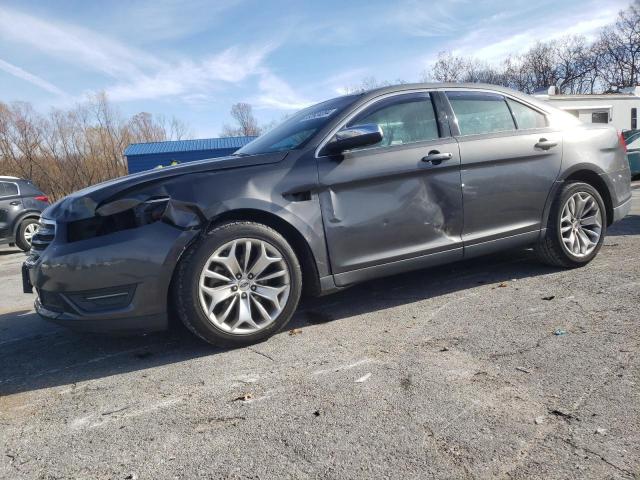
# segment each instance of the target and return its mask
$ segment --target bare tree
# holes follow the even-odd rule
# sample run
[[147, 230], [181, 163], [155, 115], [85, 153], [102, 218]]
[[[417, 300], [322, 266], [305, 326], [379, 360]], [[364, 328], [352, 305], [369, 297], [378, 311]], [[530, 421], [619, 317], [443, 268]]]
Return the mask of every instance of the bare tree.
[[167, 133], [164, 127], [164, 122], [156, 122], [151, 114], [147, 112], [140, 112], [132, 117], [129, 121], [129, 126], [131, 134], [145, 142], [154, 142], [161, 141], [167, 138]]
[[625, 10], [620, 12], [616, 21], [613, 25], [603, 28], [598, 45], [601, 55], [600, 74], [608, 85], [610, 89], [618, 87], [629, 87], [638, 85], [640, 78], [640, 1], [637, 0]]
[[526, 93], [533, 93], [537, 91], [546, 89], [551, 85], [556, 85], [558, 82], [558, 77], [554, 55], [554, 46], [553, 42], [538, 42], [530, 49], [522, 55], [521, 60], [522, 66], [528, 75], [528, 83], [526, 87]]
[[238, 126], [234, 127], [225, 124], [222, 131], [221, 136], [225, 137], [238, 136], [255, 136], [260, 135], [261, 129], [258, 125], [258, 120], [254, 117], [251, 104], [241, 102], [232, 105], [231, 111], [231, 115], [236, 122]]
[[583, 36], [568, 36], [552, 44], [554, 51], [554, 62], [556, 66], [557, 86], [564, 93], [572, 94], [589, 93], [593, 93], [597, 82], [597, 73], [596, 62], [594, 62], [594, 51]]
[[193, 134], [189, 126], [184, 122], [176, 117], [172, 117], [168, 124], [168, 138], [172, 140], [180, 140], [192, 138]]
[[426, 81], [449, 82], [463, 82], [469, 65], [469, 60], [459, 56], [455, 56], [450, 52], [441, 51], [438, 55], [437, 59], [430, 69], [426, 70], [423, 74], [423, 80]]

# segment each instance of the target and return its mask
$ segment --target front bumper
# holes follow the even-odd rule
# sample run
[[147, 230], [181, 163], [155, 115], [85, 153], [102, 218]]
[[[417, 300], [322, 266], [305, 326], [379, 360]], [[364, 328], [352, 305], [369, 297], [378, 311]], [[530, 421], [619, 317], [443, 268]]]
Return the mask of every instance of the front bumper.
[[43, 319], [71, 329], [77, 331], [96, 333], [127, 334], [144, 333], [149, 333], [166, 329], [168, 322], [167, 312], [157, 314], [140, 316], [127, 316], [121, 317], [108, 312], [101, 315], [93, 315], [84, 313], [79, 315], [65, 312], [56, 312], [48, 309], [42, 305], [39, 298], [34, 302], [34, 307], [36, 311]]
[[57, 237], [37, 258], [29, 257], [24, 265], [23, 281], [25, 292], [31, 284], [38, 295], [34, 308], [43, 319], [78, 330], [97, 332], [128, 333], [158, 331], [168, 327], [167, 307], [170, 281], [176, 264], [181, 254], [197, 234], [196, 230], [182, 230], [161, 221], [141, 227], [117, 232], [112, 234], [69, 243]]

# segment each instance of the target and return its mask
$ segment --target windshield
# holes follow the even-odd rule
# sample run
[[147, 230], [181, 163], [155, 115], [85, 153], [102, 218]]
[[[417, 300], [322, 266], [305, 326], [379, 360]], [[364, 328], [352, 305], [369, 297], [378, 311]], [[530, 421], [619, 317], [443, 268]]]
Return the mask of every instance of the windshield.
[[295, 149], [300, 147], [331, 120], [353, 102], [360, 95], [349, 95], [326, 101], [299, 111], [291, 117], [273, 129], [249, 143], [235, 153], [241, 155], [248, 155], [277, 152]]

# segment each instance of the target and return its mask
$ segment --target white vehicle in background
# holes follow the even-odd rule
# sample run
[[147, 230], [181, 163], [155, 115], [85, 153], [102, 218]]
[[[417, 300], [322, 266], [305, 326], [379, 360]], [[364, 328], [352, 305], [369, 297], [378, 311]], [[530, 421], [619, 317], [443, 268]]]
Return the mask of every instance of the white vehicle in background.
[[614, 127], [620, 132], [638, 129], [638, 111], [640, 111], [640, 85], [634, 88], [622, 89], [618, 93], [598, 94], [559, 94], [556, 86], [550, 86], [546, 94], [537, 94], [533, 96], [559, 109], [565, 111], [575, 116], [584, 123], [597, 123], [608, 124]]

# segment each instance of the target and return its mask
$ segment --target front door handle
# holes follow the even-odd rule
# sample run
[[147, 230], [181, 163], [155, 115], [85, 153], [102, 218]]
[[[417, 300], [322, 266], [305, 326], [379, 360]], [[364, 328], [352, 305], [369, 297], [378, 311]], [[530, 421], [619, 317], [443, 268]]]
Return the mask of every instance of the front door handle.
[[421, 159], [425, 162], [430, 162], [434, 165], [438, 165], [444, 161], [449, 160], [453, 157], [451, 153], [441, 153], [437, 150], [433, 150], [428, 153], [429, 154]]
[[549, 141], [545, 138], [540, 138], [538, 142], [533, 146], [536, 148], [542, 149], [544, 150], [548, 150], [558, 145], [557, 142], [553, 142]]

